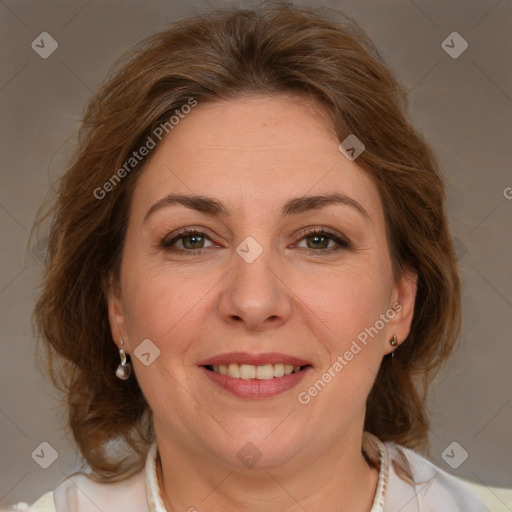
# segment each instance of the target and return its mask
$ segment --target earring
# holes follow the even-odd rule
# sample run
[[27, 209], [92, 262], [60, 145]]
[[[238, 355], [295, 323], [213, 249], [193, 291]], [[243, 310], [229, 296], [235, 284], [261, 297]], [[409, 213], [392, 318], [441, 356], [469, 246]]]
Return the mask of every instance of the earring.
[[127, 356], [123, 348], [124, 343], [121, 338], [121, 348], [119, 351], [120, 361], [121, 361], [116, 370], [116, 375], [119, 379], [123, 380], [127, 380], [131, 375], [132, 369], [131, 363], [127, 361]]
[[391, 346], [396, 347], [398, 344], [398, 340], [396, 334], [394, 334], [390, 341]]

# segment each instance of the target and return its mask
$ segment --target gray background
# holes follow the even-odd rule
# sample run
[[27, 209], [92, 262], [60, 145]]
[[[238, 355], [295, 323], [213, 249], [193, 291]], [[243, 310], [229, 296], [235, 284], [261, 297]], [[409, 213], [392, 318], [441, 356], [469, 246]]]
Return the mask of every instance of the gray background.
[[[512, 234], [511, 112], [512, 108], [511, 39], [512, 5], [510, 1], [482, 0], [448, 1], [436, 0], [334, 1], [321, 3], [345, 10], [362, 24], [409, 91], [411, 117], [438, 154], [448, 178], [450, 223], [457, 244], [463, 279], [464, 327], [458, 352], [436, 380], [431, 397], [432, 424], [430, 460], [447, 471], [485, 485], [512, 487], [511, 462], [512, 388], [511, 384]], [[0, 3], [1, 53], [0, 97], [1, 121], [0, 260], [0, 375], [0, 506], [20, 499], [33, 500], [56, 485], [75, 469], [78, 460], [64, 426], [66, 420], [52, 387], [36, 366], [30, 316], [42, 268], [41, 257], [45, 242], [35, 246], [27, 238], [38, 207], [63, 169], [86, 101], [103, 80], [115, 58], [131, 43], [160, 29], [165, 21], [207, 8], [207, 2], [82, 0], [62, 1], [7, 0]], [[41, 469], [30, 456], [41, 442], [48, 442], [60, 455], [48, 469]], [[30, 45], [45, 30], [57, 40], [59, 47], [48, 59], [42, 59]], [[455, 60], [440, 45], [455, 30], [470, 44], [467, 50]], [[457, 469], [451, 468], [440, 454], [455, 440], [469, 455]], [[455, 445], [451, 460], [463, 457], [464, 452]]]

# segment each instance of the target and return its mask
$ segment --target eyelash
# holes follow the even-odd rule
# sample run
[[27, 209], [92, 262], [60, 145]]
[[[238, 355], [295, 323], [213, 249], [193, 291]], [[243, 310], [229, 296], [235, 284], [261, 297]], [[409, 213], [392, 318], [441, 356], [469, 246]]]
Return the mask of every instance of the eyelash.
[[[351, 247], [350, 243], [346, 240], [337, 236], [322, 228], [314, 228], [312, 229], [305, 229], [299, 233], [299, 242], [309, 237], [318, 236], [325, 237], [337, 243], [338, 247], [332, 247], [324, 249], [311, 249], [307, 248], [304, 250], [316, 253], [330, 254], [343, 249], [350, 249]], [[169, 240], [163, 239], [160, 247], [167, 251], [179, 254], [198, 255], [208, 248], [190, 249], [180, 249], [173, 246], [177, 241], [188, 236], [206, 236], [207, 240], [211, 240], [205, 232], [195, 229], [184, 228], [179, 230], [176, 236]]]

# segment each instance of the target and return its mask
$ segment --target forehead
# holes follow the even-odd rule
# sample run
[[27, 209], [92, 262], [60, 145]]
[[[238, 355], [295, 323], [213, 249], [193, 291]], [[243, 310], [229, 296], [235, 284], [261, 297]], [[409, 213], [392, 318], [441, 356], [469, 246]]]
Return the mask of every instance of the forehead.
[[379, 195], [371, 179], [357, 164], [344, 157], [338, 149], [339, 143], [328, 115], [322, 106], [308, 98], [288, 95], [254, 96], [199, 104], [177, 124], [153, 151], [137, 184], [133, 207], [142, 211], [169, 192], [204, 194], [243, 206], [248, 200], [262, 202], [270, 208], [279, 207], [290, 197], [337, 192], [347, 195], [362, 203], [373, 218], [381, 216]]

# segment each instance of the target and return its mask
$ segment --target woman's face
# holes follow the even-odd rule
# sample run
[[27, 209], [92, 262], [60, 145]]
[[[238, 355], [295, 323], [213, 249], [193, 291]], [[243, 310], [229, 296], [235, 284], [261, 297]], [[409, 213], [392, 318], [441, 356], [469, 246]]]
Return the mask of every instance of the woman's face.
[[[386, 238], [382, 205], [376, 188], [368, 175], [339, 151], [337, 140], [319, 106], [301, 97], [278, 95], [199, 104], [179, 123], [153, 152], [133, 194], [119, 282], [108, 294], [109, 314], [114, 339], [123, 338], [139, 384], [153, 412], [158, 442], [184, 447], [191, 453], [237, 467], [261, 457], [257, 465], [270, 467], [319, 455], [343, 439], [359, 440], [363, 426], [366, 400], [383, 357], [392, 350], [389, 340], [395, 333], [400, 343], [406, 338], [412, 317], [415, 292], [414, 275], [408, 274], [394, 283]], [[332, 199], [311, 199], [321, 195]]]

